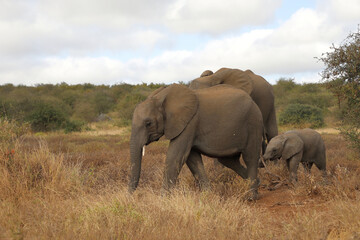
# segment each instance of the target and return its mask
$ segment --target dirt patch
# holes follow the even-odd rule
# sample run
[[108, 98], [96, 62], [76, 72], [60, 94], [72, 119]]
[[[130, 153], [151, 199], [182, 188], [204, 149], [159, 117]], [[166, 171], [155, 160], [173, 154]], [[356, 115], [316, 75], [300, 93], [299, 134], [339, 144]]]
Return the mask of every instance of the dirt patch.
[[129, 133], [129, 132], [128, 128], [120, 128], [118, 129], [106, 129], [102, 130], [88, 131], [83, 133], [83, 134], [88, 135], [94, 136], [109, 135], [123, 135]]
[[333, 128], [324, 128], [320, 129], [317, 129], [315, 130], [321, 134], [338, 134], [341, 132], [337, 129]]

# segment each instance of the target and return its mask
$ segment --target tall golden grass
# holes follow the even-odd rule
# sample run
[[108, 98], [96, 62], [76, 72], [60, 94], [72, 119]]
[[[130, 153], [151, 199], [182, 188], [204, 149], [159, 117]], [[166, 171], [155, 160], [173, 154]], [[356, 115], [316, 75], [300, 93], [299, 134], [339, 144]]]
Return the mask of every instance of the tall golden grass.
[[[261, 169], [259, 175], [261, 180], [260, 193], [260, 200], [256, 202], [247, 202], [244, 197], [247, 193], [248, 183], [229, 170], [215, 167], [210, 159], [204, 159], [207, 171], [212, 184], [212, 191], [206, 192], [199, 191], [189, 170], [184, 166], [179, 178], [179, 182], [171, 195], [163, 196], [160, 192], [167, 142], [160, 141], [149, 146], [143, 160], [142, 173], [139, 187], [133, 195], [129, 195], [126, 188], [129, 162], [128, 135], [109, 135], [93, 136], [86, 134], [72, 134], [66, 135], [58, 133], [38, 137], [30, 134], [24, 135], [18, 134], [8, 138], [2, 138], [0, 157], [0, 239], [355, 239], [360, 238], [360, 160], [355, 153], [347, 149], [347, 143], [338, 135], [323, 134], [327, 149], [329, 179], [327, 184], [323, 184], [320, 172], [314, 168], [310, 177], [299, 167], [299, 184], [295, 187], [288, 184], [288, 173], [283, 164], [269, 164], [268, 169], [272, 175]], [[10, 127], [3, 134], [14, 134]], [[280, 184], [278, 189], [273, 188], [276, 184]]]

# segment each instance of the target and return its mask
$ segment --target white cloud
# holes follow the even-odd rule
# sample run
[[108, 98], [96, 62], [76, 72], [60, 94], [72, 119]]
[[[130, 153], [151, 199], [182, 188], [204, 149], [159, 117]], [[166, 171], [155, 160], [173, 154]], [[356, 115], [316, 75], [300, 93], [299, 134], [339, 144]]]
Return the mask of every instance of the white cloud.
[[39, 0], [39, 10], [45, 18], [49, 18], [55, 21], [65, 22], [66, 24], [82, 26], [93, 26], [105, 28], [110, 28], [114, 30], [127, 29], [134, 27], [134, 24], [139, 24], [147, 26], [155, 22], [159, 22], [159, 20], [166, 10], [167, 6], [172, 1], [162, 0], [140, 1], [116, 0], [106, 0], [102, 1], [94, 0], [76, 0], [78, 1], [69, 0], [55, 1]]
[[34, 66], [29, 66], [19, 71], [14, 69], [5, 73], [0, 73], [0, 78], [5, 83], [7, 82], [17, 84], [46, 83], [57, 83], [66, 82], [70, 84], [84, 83], [103, 84], [107, 84], [112, 81], [114, 81], [121, 76], [124, 65], [119, 61], [113, 60], [106, 58], [70, 58], [63, 58], [65, 59], [55, 58], [47, 58]]
[[359, 24], [360, 18], [360, 1], [356, 0], [320, 0], [319, 3], [319, 11], [325, 11], [330, 15], [331, 15], [334, 21], [335, 22], [339, 23], [339, 21], [342, 22], [348, 22], [356, 24]]
[[[164, 0], [141, 1], [113, 0], [100, 1], [94, 0], [78, 0], [48, 1], [42, 0], [22, 1], [2, 0], [0, 4], [0, 31], [4, 37], [0, 38], [0, 52], [10, 58], [33, 55], [40, 56], [73, 55], [95, 55], [102, 51], [113, 52], [119, 52], [125, 49], [135, 49], [142, 50], [158, 48], [171, 45], [171, 31], [184, 32], [222, 33], [231, 29], [239, 29], [247, 24], [256, 25], [264, 23], [273, 17], [274, 12], [279, 5], [280, 0], [273, 1], [267, 0], [242, 1], [232, 0], [227, 2], [196, 0], [189, 1], [177, 0], [168, 1]], [[262, 13], [259, 9], [265, 9]]]
[[[360, 23], [360, 16], [354, 13], [358, 11], [360, 2], [350, 0], [344, 1], [330, 0], [328, 6], [321, 0], [316, 9], [299, 9], [289, 19], [283, 20], [278, 26], [270, 28], [260, 27], [242, 33], [238, 33], [242, 26], [268, 26], [281, 2], [267, 0], [241, 1], [230, 0], [221, 2], [213, 0], [171, 0], [140, 1], [110, 0], [106, 1], [82, 0], [47, 1], [43, 0], [23, 1], [2, 0], [0, 4], [0, 31], [5, 37], [0, 37], [0, 84], [9, 82], [16, 84], [55, 83], [66, 82], [72, 84], [88, 82], [98, 84], [157, 82], [171, 83], [181, 81], [189, 81], [199, 76], [204, 69], [216, 70], [224, 66], [243, 69], [251, 69], [259, 74], [270, 77], [269, 81], [275, 83], [274, 76], [295, 77], [297, 81], [313, 81], [318, 78], [317, 72], [321, 71], [322, 65], [314, 58], [329, 50], [332, 43], [337, 43], [346, 37], [349, 31], [354, 30], [355, 22]], [[177, 49], [174, 43], [181, 34], [194, 32], [200, 39], [206, 32], [206, 41], [198, 49]], [[139, 57], [129, 57], [134, 50]], [[170, 32], [177, 31], [175, 38]]]
[[126, 49], [140, 49], [144, 50], [152, 48], [162, 42], [166, 42], [166, 36], [162, 32], [150, 29], [137, 29], [126, 32], [116, 31], [107, 31], [103, 29], [99, 29], [95, 28], [90, 30], [79, 27], [68, 27], [62, 24], [42, 22], [30, 23], [23, 21], [17, 21], [10, 24], [0, 21], [0, 32], [6, 33], [6, 37], [0, 38], [0, 52], [10, 58], [33, 55], [34, 56], [49, 55], [78, 54], [93, 54], [104, 50], [116, 52]]
[[281, 0], [277, 0], [273, 1], [269, 0], [255, 0], [249, 1], [229, 0], [225, 1], [211, 0], [178, 0], [170, 7], [167, 16], [167, 25], [171, 28], [179, 32], [199, 32], [215, 34], [223, 33], [232, 29], [237, 29], [246, 26], [255, 26], [267, 23], [273, 19], [276, 9], [280, 6]]
[[309, 9], [299, 9], [293, 16], [278, 27], [273, 29], [255, 30], [238, 35], [209, 41], [203, 48], [191, 51], [185, 50], [166, 51], [159, 55], [149, 59], [141, 58], [124, 61], [103, 57], [76, 57], [58, 58], [54, 57], [45, 59], [39, 68], [33, 67], [20, 72], [14, 71], [9, 75], [0, 75], [0, 79], [8, 79], [12, 81], [16, 79], [27, 79], [39, 82], [63, 82], [76, 83], [87, 82], [101, 84], [112, 84], [124, 81], [132, 83], [139, 83], [143, 82], [170, 83], [181, 81], [189, 81], [199, 76], [202, 71], [206, 69], [216, 70], [224, 66], [243, 69], [250, 69], [259, 74], [267, 76], [295, 76], [302, 80], [307, 81], [298, 73], [306, 73], [307, 79], [315, 79], [315, 75], [322, 67], [314, 57], [319, 56], [328, 49], [332, 41], [342, 35], [342, 31], [337, 27], [329, 24], [325, 15]]

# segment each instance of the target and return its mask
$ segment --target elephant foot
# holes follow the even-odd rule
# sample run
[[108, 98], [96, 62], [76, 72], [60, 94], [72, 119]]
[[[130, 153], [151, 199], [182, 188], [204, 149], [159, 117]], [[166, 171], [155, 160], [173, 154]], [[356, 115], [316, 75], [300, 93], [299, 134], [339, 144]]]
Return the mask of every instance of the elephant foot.
[[204, 182], [199, 184], [200, 186], [201, 193], [202, 192], [210, 192], [211, 190], [211, 186], [209, 182]]
[[328, 179], [329, 176], [326, 170], [322, 170], [322, 183], [321, 181], [322, 185], [326, 186], [324, 185], [329, 185], [329, 177]]
[[292, 186], [292, 187], [296, 188], [299, 184], [297, 179], [290, 179], [290, 183]]
[[260, 185], [260, 181], [257, 177], [254, 181], [253, 179], [252, 187], [251, 185], [250, 191], [247, 197], [247, 200], [250, 201], [254, 201], [259, 199], [258, 194], [259, 196], [258, 191], [258, 186]]
[[171, 192], [169, 188], [166, 188], [162, 187], [160, 191], [160, 195], [163, 197], [169, 197], [171, 194]]
[[246, 198], [246, 200], [252, 202], [250, 201], [255, 201], [259, 199], [259, 195], [257, 190], [252, 190]]
[[323, 180], [319, 183], [323, 186], [326, 186], [330, 184], [329, 181], [328, 177], [327, 176], [323, 176], [322, 179]]

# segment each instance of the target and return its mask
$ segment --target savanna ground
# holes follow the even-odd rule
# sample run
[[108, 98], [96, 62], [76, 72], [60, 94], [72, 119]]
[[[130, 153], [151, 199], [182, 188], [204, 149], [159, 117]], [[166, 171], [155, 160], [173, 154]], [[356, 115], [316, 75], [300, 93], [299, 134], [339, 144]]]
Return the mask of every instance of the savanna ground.
[[183, 166], [176, 189], [168, 196], [161, 195], [162, 174], [168, 142], [161, 140], [148, 146], [142, 164], [142, 171], [139, 187], [132, 196], [127, 193], [127, 184], [129, 165], [129, 140], [130, 130], [126, 128], [109, 129], [104, 126], [93, 131], [67, 134], [58, 133], [40, 134], [27, 134], [17, 139], [10, 126], [3, 134], [0, 151], [0, 239], [360, 239], [360, 159], [337, 132], [323, 131], [322, 136], [326, 144], [329, 176], [328, 184], [324, 184], [319, 171], [314, 166], [310, 177], [299, 167], [299, 181], [296, 187], [288, 183], [288, 173], [283, 163], [268, 165], [267, 169], [260, 169], [260, 200], [250, 203], [246, 198], [248, 183], [231, 171], [224, 168], [215, 167], [211, 159], [205, 158], [204, 163], [212, 185], [212, 192], [200, 192], [187, 166]]

